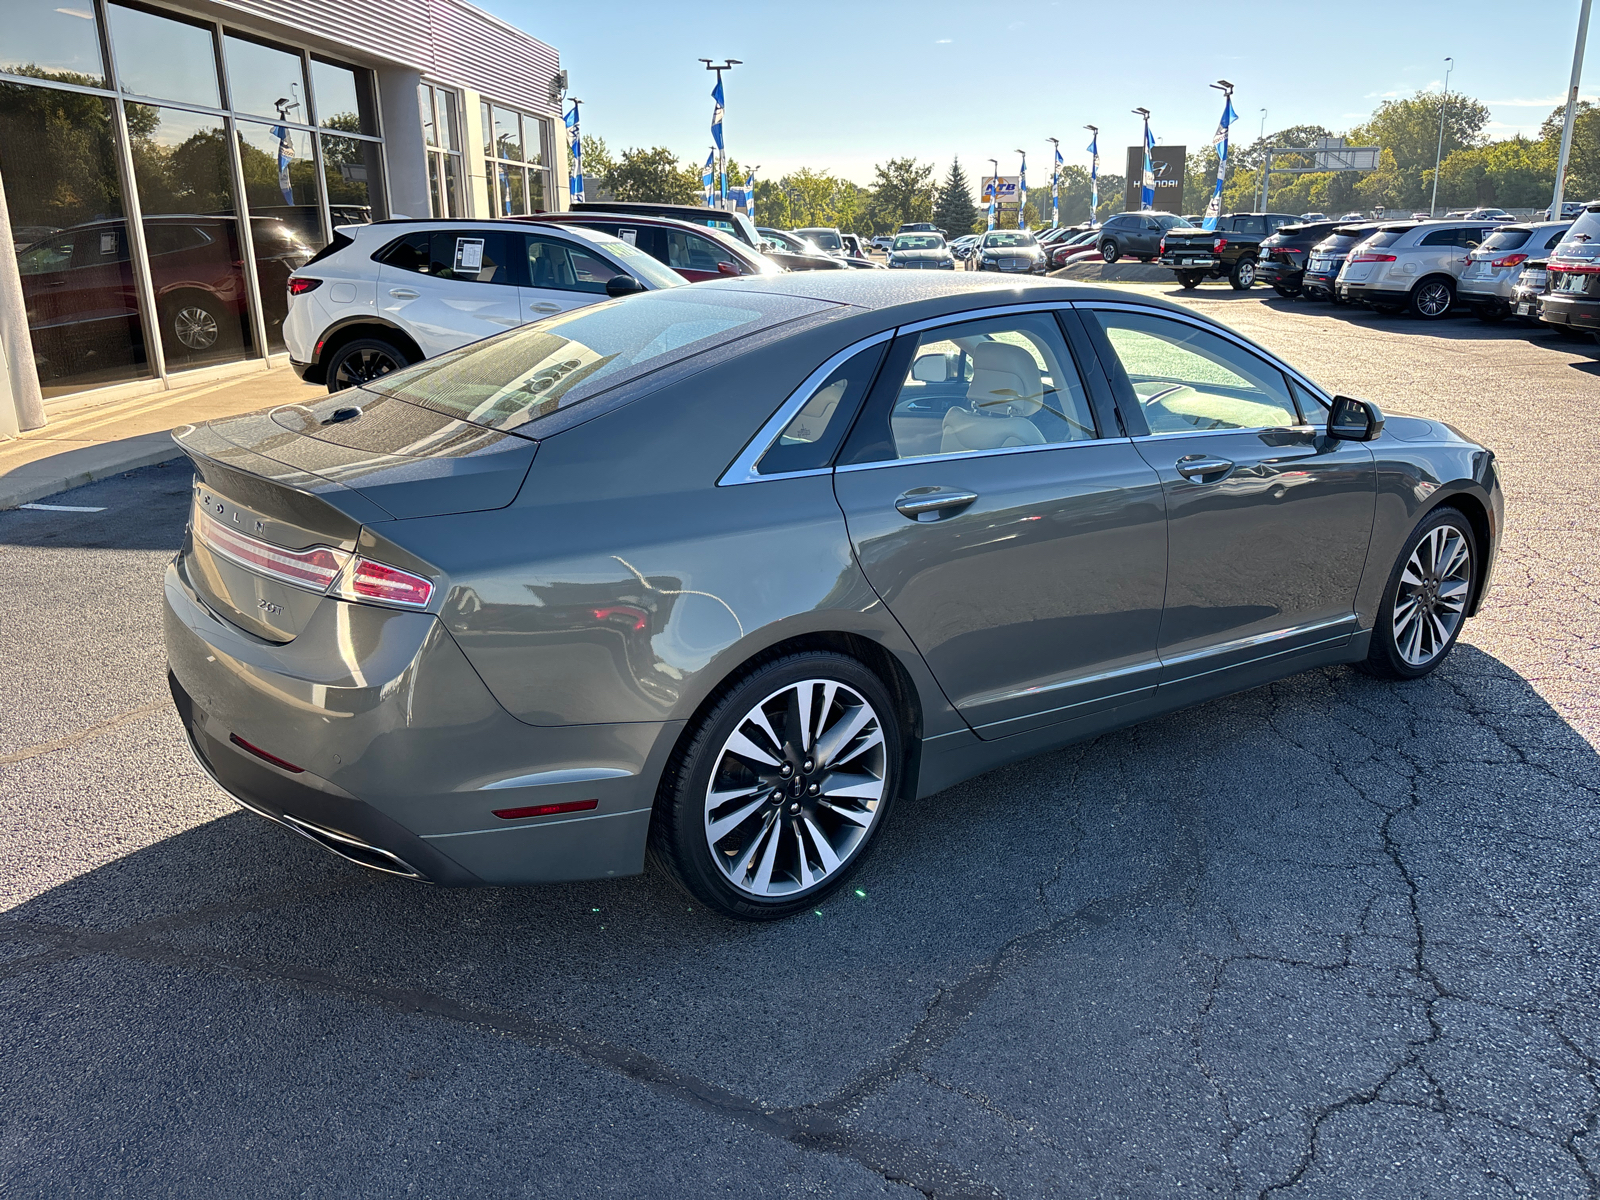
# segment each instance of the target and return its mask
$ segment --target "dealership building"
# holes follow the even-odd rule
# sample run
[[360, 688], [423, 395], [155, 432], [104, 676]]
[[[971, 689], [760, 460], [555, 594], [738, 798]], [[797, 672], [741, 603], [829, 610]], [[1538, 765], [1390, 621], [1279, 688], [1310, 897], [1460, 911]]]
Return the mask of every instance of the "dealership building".
[[282, 362], [286, 274], [329, 241], [336, 226], [396, 216], [508, 216], [564, 205], [566, 166], [558, 125], [564, 80], [556, 50], [461, 0], [247, 0], [129, 3], [122, 0], [4, 0], [0, 31], [0, 344], [0, 435], [39, 424], [39, 414], [176, 387]]

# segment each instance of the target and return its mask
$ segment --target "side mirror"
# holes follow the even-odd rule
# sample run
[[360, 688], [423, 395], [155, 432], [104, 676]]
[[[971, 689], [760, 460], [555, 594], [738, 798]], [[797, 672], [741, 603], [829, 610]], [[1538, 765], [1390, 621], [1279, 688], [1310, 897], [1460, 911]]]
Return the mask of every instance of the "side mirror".
[[636, 278], [627, 274], [618, 274], [608, 280], [605, 287], [606, 293], [610, 298], [619, 298], [646, 290], [645, 286]]
[[913, 361], [911, 374], [913, 379], [920, 382], [937, 383], [947, 382], [950, 378], [949, 360], [945, 351], [922, 355]]
[[1369, 441], [1376, 439], [1382, 432], [1385, 420], [1383, 413], [1375, 403], [1344, 396], [1335, 396], [1327, 427], [1327, 436], [1338, 440]]
[[720, 261], [717, 265], [718, 273], [725, 276], [738, 276], [743, 273], [738, 265], [734, 263], [726, 261]]

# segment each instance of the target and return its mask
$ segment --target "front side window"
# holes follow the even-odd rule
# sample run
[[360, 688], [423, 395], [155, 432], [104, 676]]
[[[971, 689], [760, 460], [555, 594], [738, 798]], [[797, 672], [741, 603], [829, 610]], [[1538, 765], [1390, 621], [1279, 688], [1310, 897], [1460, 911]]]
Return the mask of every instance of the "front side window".
[[664, 233], [668, 266], [678, 270], [692, 270], [704, 272], [717, 272], [721, 263], [728, 263], [738, 269], [739, 264], [736, 258], [709, 239], [681, 231], [668, 229]]
[[1094, 315], [1109, 341], [1118, 364], [1153, 435], [1189, 434], [1210, 430], [1276, 428], [1300, 424], [1300, 416], [1282, 373], [1275, 367], [1219, 335], [1181, 321], [1127, 312], [1096, 311]]
[[901, 459], [1093, 440], [1098, 434], [1085, 392], [1054, 317], [1047, 312], [997, 317], [921, 332], [889, 415], [894, 457]]
[[23, 276], [43, 274], [68, 269], [73, 256], [73, 239], [70, 235], [65, 237], [55, 237], [33, 245], [18, 254], [19, 269]]
[[543, 237], [526, 236], [526, 250], [530, 285], [534, 288], [604, 294], [608, 280], [622, 272], [604, 259], [581, 248], [565, 242]]

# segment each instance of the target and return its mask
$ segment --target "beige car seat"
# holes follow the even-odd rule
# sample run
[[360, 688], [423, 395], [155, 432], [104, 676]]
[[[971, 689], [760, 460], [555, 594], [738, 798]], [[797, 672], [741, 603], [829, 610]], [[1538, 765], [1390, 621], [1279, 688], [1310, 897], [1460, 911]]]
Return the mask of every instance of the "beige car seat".
[[849, 384], [848, 379], [841, 379], [818, 391], [806, 404], [784, 432], [784, 437], [790, 441], [813, 443], [822, 436]]
[[1041, 372], [1031, 354], [1022, 347], [999, 341], [980, 342], [972, 351], [974, 373], [966, 392], [970, 409], [951, 408], [943, 420], [941, 452], [946, 453], [1045, 444], [1046, 438], [1029, 418], [1043, 407], [1043, 384]]

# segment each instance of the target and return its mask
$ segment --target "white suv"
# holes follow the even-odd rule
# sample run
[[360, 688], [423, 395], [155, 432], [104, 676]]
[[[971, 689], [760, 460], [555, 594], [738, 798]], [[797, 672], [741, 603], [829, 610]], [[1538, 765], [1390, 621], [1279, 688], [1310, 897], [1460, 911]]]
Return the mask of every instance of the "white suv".
[[1455, 301], [1456, 285], [1466, 267], [1468, 255], [1502, 226], [1495, 222], [1431, 221], [1388, 224], [1351, 250], [1334, 282], [1337, 298], [1365, 304], [1380, 312], [1397, 312], [1403, 307], [1422, 319], [1438, 319], [1447, 315]]
[[682, 277], [636, 247], [610, 235], [582, 227], [467, 220], [394, 220], [339, 228], [332, 243], [288, 278], [289, 307], [282, 329], [294, 371], [307, 382], [326, 383], [330, 393], [355, 386], [419, 360], [552, 315], [635, 292], [684, 285]]

